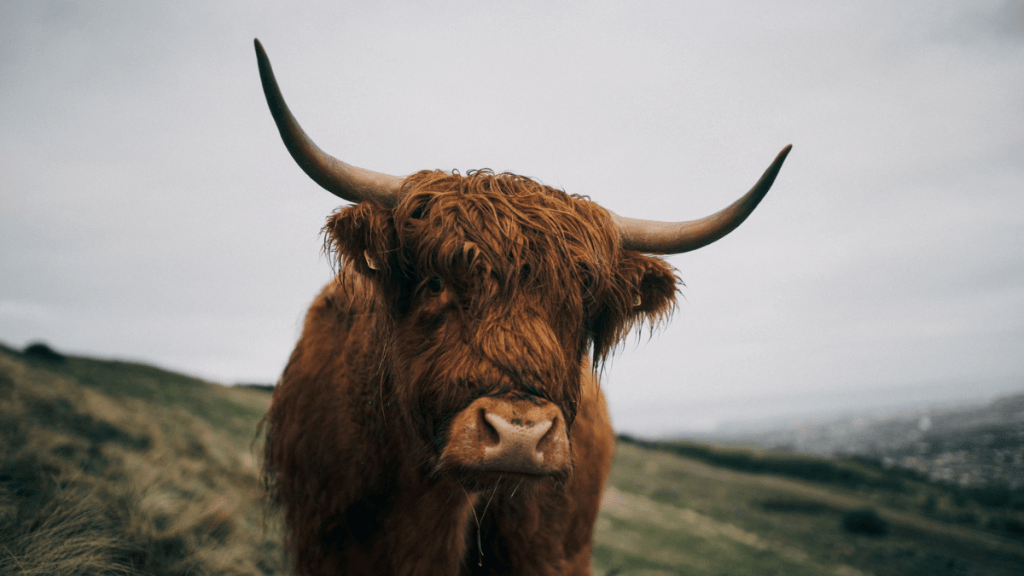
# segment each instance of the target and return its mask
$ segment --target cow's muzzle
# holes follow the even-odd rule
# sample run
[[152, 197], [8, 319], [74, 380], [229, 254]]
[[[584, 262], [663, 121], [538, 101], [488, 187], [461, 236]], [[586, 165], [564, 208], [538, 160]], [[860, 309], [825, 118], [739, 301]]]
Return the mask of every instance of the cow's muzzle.
[[439, 469], [476, 475], [482, 473], [566, 477], [571, 469], [571, 454], [565, 419], [560, 409], [553, 403], [539, 399], [513, 399], [486, 397], [476, 400], [454, 418], [449, 429], [448, 440], [442, 452]]

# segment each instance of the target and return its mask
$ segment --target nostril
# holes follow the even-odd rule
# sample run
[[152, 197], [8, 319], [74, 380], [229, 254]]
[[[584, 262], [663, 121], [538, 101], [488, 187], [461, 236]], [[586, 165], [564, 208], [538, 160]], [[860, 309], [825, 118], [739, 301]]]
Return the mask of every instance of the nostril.
[[485, 409], [481, 408], [478, 412], [478, 426], [481, 431], [481, 436], [486, 445], [490, 445], [492, 446], [500, 444], [501, 437], [499, 432], [491, 423]]
[[544, 452], [544, 446], [555, 438], [560, 433], [558, 432], [559, 426], [559, 421], [558, 417], [554, 417], [549, 423], [550, 425], [537, 442], [537, 451]]

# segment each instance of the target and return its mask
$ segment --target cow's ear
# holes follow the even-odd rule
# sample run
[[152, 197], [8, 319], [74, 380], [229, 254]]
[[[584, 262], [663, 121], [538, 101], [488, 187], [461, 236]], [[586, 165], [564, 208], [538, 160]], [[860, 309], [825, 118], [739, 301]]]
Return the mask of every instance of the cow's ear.
[[674, 306], [678, 280], [672, 267], [662, 259], [630, 251], [623, 251], [623, 268], [632, 271], [626, 276], [631, 277], [633, 294], [633, 313], [641, 315], [648, 323], [655, 324], [666, 317]]
[[388, 278], [397, 267], [395, 256], [396, 238], [392, 209], [370, 202], [366, 202], [340, 209], [330, 216], [324, 229], [329, 251], [338, 258], [339, 265], [347, 265], [368, 276], [382, 278]]
[[623, 250], [620, 254], [618, 270], [619, 295], [619, 314], [622, 319], [622, 326], [619, 338], [624, 337], [627, 332], [637, 325], [646, 324], [652, 327], [658, 324], [668, 316], [674, 306], [677, 282], [674, 269], [661, 258], [645, 255], [638, 252]]
[[674, 307], [677, 279], [673, 269], [662, 259], [623, 249], [616, 269], [614, 286], [593, 326], [593, 341], [595, 366], [603, 361], [616, 345], [635, 327], [645, 323], [653, 327], [666, 318]]

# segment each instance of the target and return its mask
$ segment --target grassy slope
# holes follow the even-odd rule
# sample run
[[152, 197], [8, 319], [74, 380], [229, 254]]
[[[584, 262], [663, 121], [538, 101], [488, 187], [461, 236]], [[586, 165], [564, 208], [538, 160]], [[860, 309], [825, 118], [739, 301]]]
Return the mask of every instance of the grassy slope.
[[[927, 498], [928, 486], [910, 484], [902, 493], [870, 488], [849, 489], [769, 475], [732, 471], [666, 452], [620, 442], [599, 525], [595, 563], [598, 569], [619, 574], [874, 574], [878, 575], [1021, 574], [1024, 563], [1024, 546], [1021, 542], [970, 527], [944, 522], [920, 513], [920, 501]], [[891, 524], [891, 533], [883, 538], [848, 534], [840, 528], [844, 511], [872, 506]]]
[[[258, 390], [223, 387], [145, 365], [71, 357], [60, 363], [31, 359], [0, 345], [0, 574], [275, 574], [283, 571], [277, 526], [263, 523], [260, 485], [250, 445], [258, 421], [269, 402], [269, 395]], [[598, 525], [594, 555], [595, 574], [878, 574], [1020, 574], [1024, 561], [1024, 546], [1021, 542], [935, 518], [951, 518], [955, 507], [944, 500], [941, 491], [850, 462], [835, 464], [872, 480], [865, 483], [810, 482], [773, 475], [739, 472], [661, 450], [621, 441]], [[874, 506], [893, 527], [888, 537], [876, 538], [846, 534], [839, 525], [844, 511], [868, 505]], [[702, 458], [725, 462], [736, 455], [715, 448]], [[931, 493], [933, 502], [928, 515], [921, 514], [922, 503]], [[820, 470], [823, 460], [792, 469]]]
[[252, 390], [228, 389], [147, 366], [68, 357], [63, 363], [28, 359], [7, 348], [0, 348], [0, 574], [48, 575], [53, 574], [282, 574], [279, 532], [273, 524], [264, 525], [260, 481], [249, 446], [256, 423], [269, 402], [268, 394]]

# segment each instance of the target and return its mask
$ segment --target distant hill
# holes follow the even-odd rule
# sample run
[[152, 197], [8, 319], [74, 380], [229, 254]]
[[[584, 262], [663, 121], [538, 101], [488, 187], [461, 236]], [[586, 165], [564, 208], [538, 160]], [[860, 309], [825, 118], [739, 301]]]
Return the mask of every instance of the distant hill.
[[[252, 443], [271, 396], [259, 388], [225, 387], [143, 364], [82, 358], [39, 347], [21, 351], [0, 346], [0, 574], [135, 574], [140, 575], [285, 574], [277, 517], [264, 515], [261, 485]], [[1024, 512], [1013, 505], [991, 506], [910, 475], [858, 460], [809, 457], [723, 445], [658, 443], [622, 438], [594, 538], [595, 575], [683, 574], [792, 575], [1019, 574], [1024, 562]]]
[[723, 440], [808, 454], [827, 455], [853, 455], [871, 458], [887, 464], [919, 472], [933, 481], [974, 488], [1002, 486], [1011, 489], [1024, 488], [1024, 392], [1005, 396], [984, 404], [921, 410], [903, 413], [886, 413], [838, 418], [817, 422], [796, 424], [762, 431], [720, 435]]

